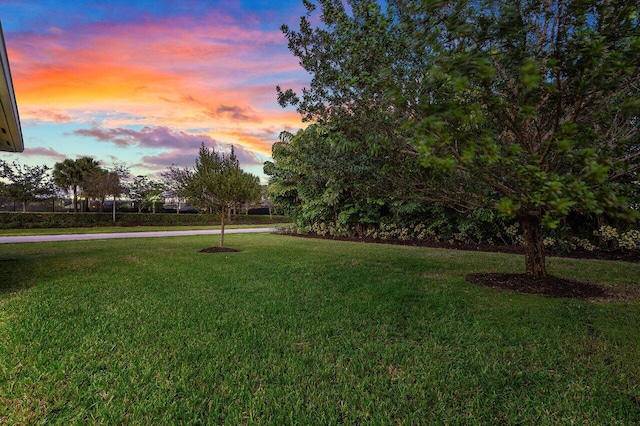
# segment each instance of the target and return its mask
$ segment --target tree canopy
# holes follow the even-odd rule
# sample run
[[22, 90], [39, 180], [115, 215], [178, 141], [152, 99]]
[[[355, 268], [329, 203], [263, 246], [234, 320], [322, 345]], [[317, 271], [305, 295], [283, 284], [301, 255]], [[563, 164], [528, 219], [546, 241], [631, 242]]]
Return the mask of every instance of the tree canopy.
[[218, 152], [214, 149], [210, 150], [202, 143], [196, 162], [195, 167], [180, 174], [183, 190], [191, 204], [211, 212], [219, 213], [221, 228], [220, 247], [224, 246], [224, 233], [226, 222], [226, 218], [232, 205], [251, 200], [252, 197], [259, 196], [260, 190], [258, 179], [240, 169], [239, 162], [232, 147], [230, 154]]
[[52, 196], [53, 194], [53, 187], [48, 166], [33, 166], [23, 165], [16, 161], [10, 163], [0, 160], [0, 177], [8, 181], [0, 187], [0, 194], [4, 197], [10, 200], [21, 203], [23, 212], [26, 211], [28, 203], [34, 201]]
[[637, 2], [625, 0], [472, 0], [446, 1], [388, 0], [386, 11], [374, 0], [304, 2], [309, 13], [301, 18], [299, 30], [282, 27], [292, 52], [312, 77], [311, 84], [299, 94], [277, 88], [281, 105], [295, 105], [303, 117], [345, 135], [346, 146], [365, 145], [373, 155], [381, 151], [390, 153], [389, 165], [418, 162], [424, 172], [416, 172], [414, 167], [400, 167], [400, 176], [415, 197], [459, 206], [461, 211], [487, 207], [521, 222], [527, 248], [526, 269], [534, 277], [546, 276], [542, 239], [543, 225], [551, 229], [572, 212], [632, 218], [637, 214], [627, 196], [637, 189], [637, 174], [640, 167], [639, 115], [640, 109], [640, 41]]

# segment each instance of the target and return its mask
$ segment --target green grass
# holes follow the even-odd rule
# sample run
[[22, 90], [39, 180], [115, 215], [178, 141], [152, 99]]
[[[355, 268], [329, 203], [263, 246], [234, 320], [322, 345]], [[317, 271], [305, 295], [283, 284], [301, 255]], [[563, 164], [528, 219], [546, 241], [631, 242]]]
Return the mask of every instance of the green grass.
[[[0, 245], [0, 423], [45, 424], [493, 424], [637, 424], [640, 420], [640, 334], [640, 304], [635, 300], [605, 302], [547, 298], [473, 286], [464, 281], [465, 273], [490, 271], [519, 272], [524, 266], [520, 256], [327, 241], [272, 235], [228, 235], [228, 245], [242, 252], [207, 254], [196, 251], [216, 244], [217, 238], [201, 237]], [[555, 275], [624, 287], [637, 292], [640, 270], [637, 264], [552, 258], [548, 269]]]

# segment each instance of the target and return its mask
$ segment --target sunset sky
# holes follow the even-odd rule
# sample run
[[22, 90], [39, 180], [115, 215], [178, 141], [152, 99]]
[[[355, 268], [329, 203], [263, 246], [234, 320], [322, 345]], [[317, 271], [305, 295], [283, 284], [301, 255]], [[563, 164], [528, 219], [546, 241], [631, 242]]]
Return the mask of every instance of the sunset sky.
[[0, 153], [5, 161], [17, 159], [24, 164], [54, 164], [67, 158], [92, 156], [107, 168], [118, 162], [127, 164], [133, 173], [154, 176], [171, 165], [193, 166], [201, 142], [218, 150], [227, 150], [232, 143], [244, 169], [262, 177], [262, 163], [270, 157], [271, 147], [282, 130], [294, 131], [304, 126], [293, 109], [284, 110], [277, 104], [275, 86], [298, 89], [308, 84], [309, 76], [299, 67], [297, 59], [288, 51], [286, 40], [279, 28], [284, 22], [295, 27], [304, 11], [301, 0], [10, 0], [0, 0], [0, 12], [24, 137], [25, 151], [20, 154]]

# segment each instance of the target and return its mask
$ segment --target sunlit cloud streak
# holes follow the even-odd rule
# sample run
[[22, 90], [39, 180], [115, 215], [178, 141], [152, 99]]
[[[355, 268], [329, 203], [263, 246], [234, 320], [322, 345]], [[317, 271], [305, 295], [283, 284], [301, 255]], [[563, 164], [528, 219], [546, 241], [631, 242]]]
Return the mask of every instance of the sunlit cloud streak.
[[[102, 142], [110, 142], [120, 147], [130, 148], [134, 147], [151, 148], [159, 148], [166, 151], [156, 155], [143, 156], [143, 163], [146, 167], [157, 166], [169, 166], [173, 164], [181, 166], [193, 165], [201, 144], [219, 151], [228, 151], [230, 146], [216, 140], [205, 134], [190, 134], [179, 131], [174, 131], [165, 127], [159, 126], [157, 127], [146, 127], [139, 131], [128, 129], [104, 129], [96, 128], [75, 130], [73, 134], [89, 137]], [[234, 146], [235, 153], [241, 165], [248, 166], [262, 164], [253, 152], [241, 146]]]
[[62, 161], [67, 158], [67, 156], [51, 148], [36, 147], [32, 148], [27, 147], [21, 155], [21, 157], [44, 157], [52, 160], [53, 161], [58, 162]]

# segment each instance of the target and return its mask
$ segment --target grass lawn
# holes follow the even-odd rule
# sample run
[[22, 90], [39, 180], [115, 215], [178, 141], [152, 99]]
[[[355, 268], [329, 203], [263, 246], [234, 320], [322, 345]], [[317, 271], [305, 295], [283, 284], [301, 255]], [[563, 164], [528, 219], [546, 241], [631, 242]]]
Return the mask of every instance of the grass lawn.
[[[547, 298], [473, 286], [463, 280], [471, 272], [520, 272], [525, 266], [521, 256], [330, 241], [267, 235], [228, 235], [226, 245], [243, 251], [236, 253], [199, 254], [197, 250], [217, 244], [217, 236], [0, 245], [0, 424], [195, 424], [640, 424], [640, 300], [592, 301]], [[558, 276], [613, 285], [638, 293], [640, 264], [550, 258], [549, 272]]]

